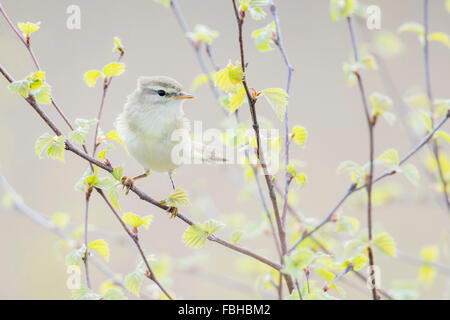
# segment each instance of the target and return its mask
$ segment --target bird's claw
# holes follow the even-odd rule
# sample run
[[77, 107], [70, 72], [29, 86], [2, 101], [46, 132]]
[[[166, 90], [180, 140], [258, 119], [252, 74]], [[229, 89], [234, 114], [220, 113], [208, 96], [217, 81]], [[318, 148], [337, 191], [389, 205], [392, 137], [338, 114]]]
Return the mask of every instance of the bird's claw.
[[166, 210], [172, 215], [170, 215], [170, 219], [176, 218], [178, 214], [178, 208], [176, 207], [170, 207]]
[[129, 195], [128, 194], [130, 190], [134, 190], [134, 179], [132, 178], [126, 177], [128, 176], [123, 176], [121, 180], [123, 187], [123, 189], [126, 189], [125, 194], [125, 195]]

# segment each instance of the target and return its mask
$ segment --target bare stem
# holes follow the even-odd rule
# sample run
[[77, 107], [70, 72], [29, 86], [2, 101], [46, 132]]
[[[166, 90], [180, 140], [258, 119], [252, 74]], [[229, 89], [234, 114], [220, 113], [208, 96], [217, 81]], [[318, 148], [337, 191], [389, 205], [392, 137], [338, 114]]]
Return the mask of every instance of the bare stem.
[[[372, 190], [374, 166], [374, 131], [375, 119], [371, 118], [368, 105], [363, 81], [360, 73], [356, 70], [355, 74], [358, 80], [358, 84], [362, 100], [364, 110], [368, 126], [369, 134], [369, 173], [366, 177], [366, 187], [368, 199], [367, 210], [368, 234], [368, 239], [369, 243], [372, 241], [373, 234], [372, 227]], [[371, 246], [369, 244], [368, 248], [369, 263], [371, 271], [372, 285], [372, 291], [373, 299], [377, 301], [378, 297], [376, 290], [376, 286], [374, 272], [374, 257]], [[355, 62], [359, 61], [357, 42], [355, 33], [352, 22], [352, 18], [350, 15], [347, 20], [350, 33], [354, 57]]]
[[[268, 189], [277, 224], [279, 237], [281, 246], [282, 257], [281, 264], [284, 264], [284, 256], [287, 252], [286, 233], [282, 222], [277, 203], [276, 195], [274, 190], [274, 186], [272, 182], [272, 175], [269, 174], [262, 149], [260, 144], [261, 140], [259, 129], [259, 125], [255, 108], [256, 100], [253, 98], [246, 81], [245, 69], [246, 65], [244, 54], [243, 41], [243, 35], [242, 35], [244, 19], [240, 17], [235, 0], [232, 0], [232, 3], [238, 27], [238, 35], [241, 60], [241, 66], [244, 73], [244, 77], [242, 81], [246, 94], [250, 110], [252, 120], [252, 124], [255, 134], [257, 144], [256, 153], [262, 168]], [[294, 284], [292, 277], [285, 275], [286, 281], [290, 294], [294, 289]]]
[[84, 244], [85, 250], [83, 256], [83, 260], [85, 267], [86, 279], [88, 288], [91, 289], [91, 285], [89, 273], [88, 262], [88, 258], [89, 254], [88, 249], [88, 222], [89, 206], [89, 202], [92, 190], [93, 189], [89, 189], [85, 194], [85, 210], [84, 231]]
[[[429, 0], [424, 0], [424, 58], [425, 78], [427, 95], [430, 107], [433, 112], [433, 99], [431, 86], [431, 82], [429, 60], [429, 40], [428, 42], [429, 24], [428, 18]], [[450, 213], [450, 203], [449, 196], [447, 190], [447, 182], [443, 172], [442, 166], [440, 162], [439, 153], [439, 147], [436, 139], [432, 143], [431, 148], [432, 152], [437, 164], [439, 180], [441, 180], [442, 184], [442, 192], [447, 209]], [[431, 121], [434, 122], [433, 116], [431, 116]]]
[[[285, 227], [286, 218], [288, 206], [288, 195], [290, 183], [292, 179], [291, 175], [288, 173], [289, 157], [289, 134], [288, 107], [287, 105], [283, 116], [284, 126], [284, 154], [285, 176], [285, 186], [283, 198], [282, 219], [281, 217], [284, 229]], [[270, 0], [270, 9], [274, 20], [276, 33], [276, 37], [274, 41], [280, 52], [284, 61], [287, 70], [286, 93], [288, 94], [290, 93], [290, 89], [292, 74], [294, 70], [290, 63], [284, 48], [280, 25], [276, 7], [273, 1], [274, 0]]]

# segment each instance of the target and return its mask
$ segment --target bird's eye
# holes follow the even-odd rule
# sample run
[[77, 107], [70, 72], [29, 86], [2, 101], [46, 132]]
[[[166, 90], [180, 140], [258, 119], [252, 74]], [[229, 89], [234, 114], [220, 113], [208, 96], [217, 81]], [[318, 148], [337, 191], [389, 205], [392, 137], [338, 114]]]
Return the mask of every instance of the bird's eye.
[[163, 90], [158, 90], [157, 92], [159, 96], [165, 96], [166, 94], [167, 93]]

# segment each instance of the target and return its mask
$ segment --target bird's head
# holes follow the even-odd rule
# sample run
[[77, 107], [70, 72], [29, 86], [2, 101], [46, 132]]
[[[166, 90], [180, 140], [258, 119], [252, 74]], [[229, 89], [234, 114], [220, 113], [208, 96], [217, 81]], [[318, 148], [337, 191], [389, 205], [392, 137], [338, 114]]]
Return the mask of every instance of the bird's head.
[[194, 96], [185, 92], [180, 83], [170, 77], [162, 76], [143, 77], [138, 78], [138, 85], [137, 92], [139, 96], [139, 100], [144, 103], [144, 104], [153, 108], [170, 107], [175, 107], [180, 106], [185, 99], [192, 99]]

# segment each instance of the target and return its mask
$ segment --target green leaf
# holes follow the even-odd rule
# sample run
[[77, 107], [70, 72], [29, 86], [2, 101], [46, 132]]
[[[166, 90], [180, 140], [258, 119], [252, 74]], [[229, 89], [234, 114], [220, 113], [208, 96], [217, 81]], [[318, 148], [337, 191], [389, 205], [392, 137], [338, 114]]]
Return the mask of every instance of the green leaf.
[[98, 78], [99, 77], [104, 74], [101, 71], [97, 70], [89, 70], [91, 71], [87, 71], [84, 75], [84, 79], [86, 83], [89, 87], [93, 87], [96, 83]]
[[386, 30], [381, 30], [375, 34], [374, 45], [378, 53], [382, 56], [388, 58], [397, 56], [401, 54], [404, 50], [404, 46], [401, 40], [397, 35], [390, 31]]
[[285, 110], [288, 102], [287, 100], [288, 96], [285, 90], [284, 90], [280, 88], [267, 88], [262, 91], [262, 94], [266, 99], [280, 119], [281, 120], [283, 120]]
[[40, 159], [42, 155], [46, 150], [49, 158], [57, 159], [61, 161], [64, 161], [65, 142], [65, 138], [62, 136], [54, 136], [54, 137], [47, 133], [45, 133], [36, 140], [35, 147], [35, 151]]
[[141, 218], [140, 216], [132, 213], [126, 213], [122, 216], [122, 220], [126, 223], [133, 227], [137, 228], [143, 225], [146, 228], [148, 228], [150, 223], [152, 220], [152, 216], [150, 215]]
[[420, 252], [420, 255], [424, 262], [428, 263], [432, 263], [437, 261], [439, 256], [439, 249], [438, 247], [434, 245], [435, 246], [427, 246], [422, 248]]
[[127, 297], [126, 297], [121, 289], [117, 287], [112, 287], [108, 289], [103, 296], [103, 299], [106, 300], [127, 300]]
[[260, 29], [258, 29], [252, 32], [252, 37], [254, 38], [256, 47], [260, 51], [269, 51], [274, 49], [274, 41], [273, 41], [276, 30], [275, 23], [273, 22]]
[[447, 132], [440, 130], [439, 130], [433, 134], [437, 137], [441, 138], [445, 140], [450, 143], [450, 136]]
[[401, 169], [402, 172], [405, 176], [413, 185], [418, 186], [419, 186], [419, 182], [420, 176], [418, 169], [412, 164], [409, 164], [409, 163], [402, 166]]
[[169, 196], [169, 197], [166, 201], [168, 205], [173, 207], [184, 206], [189, 206], [189, 200], [187, 195], [184, 189], [180, 188], [176, 188]]
[[207, 238], [207, 236], [205, 230], [203, 230], [202, 226], [198, 224], [193, 224], [184, 232], [183, 236], [183, 240], [186, 245], [192, 248], [200, 248], [204, 246], [206, 242]]
[[107, 261], [109, 261], [109, 248], [107, 242], [103, 239], [98, 239], [93, 241], [88, 244], [88, 248], [94, 249], [100, 253], [105, 259]]
[[419, 280], [422, 284], [426, 286], [430, 286], [435, 278], [437, 273], [435, 268], [431, 266], [427, 265], [422, 265], [419, 269]]
[[332, 21], [337, 21], [342, 18], [346, 18], [348, 17], [352, 14], [356, 7], [356, 1], [354, 0], [331, 0], [330, 3], [330, 14]]
[[398, 28], [397, 32], [399, 33], [406, 32], [412, 32], [417, 34], [423, 36], [425, 33], [423, 25], [415, 22], [406, 22], [408, 23], [404, 23]]
[[140, 270], [137, 270], [127, 275], [124, 280], [124, 284], [128, 291], [132, 292], [134, 294], [138, 297], [140, 296], [139, 291], [140, 293], [140, 288], [142, 284], [144, 276], [144, 271]]
[[82, 286], [81, 288], [72, 290], [72, 298], [75, 300], [97, 300], [101, 298], [101, 296], [93, 292], [92, 291], [92, 290], [87, 287]]
[[446, 0], [445, 5], [447, 12], [449, 12], [450, 14], [450, 0]]
[[85, 247], [83, 246], [82, 248], [74, 250], [67, 254], [65, 258], [65, 262], [66, 266], [70, 266], [73, 265], [79, 266], [81, 262], [85, 251]]
[[398, 166], [399, 165], [399, 161], [398, 152], [394, 149], [389, 149], [385, 151], [376, 159], [382, 162], [386, 167]]
[[211, 219], [203, 223], [203, 229], [206, 233], [207, 236], [209, 236], [221, 229], [226, 225], [222, 223], [222, 222]]
[[232, 234], [231, 241], [234, 244], [238, 244], [240, 241], [244, 233], [243, 231], [236, 231]]
[[303, 274], [303, 269], [309, 265], [313, 261], [314, 253], [310, 249], [304, 248], [299, 248], [290, 255], [285, 257], [285, 267], [281, 271], [292, 276], [296, 278], [300, 278]]
[[112, 62], [104, 67], [103, 70], [103, 74], [107, 77], [119, 76], [120, 75], [125, 71], [125, 65], [122, 63], [116, 62]]
[[51, 222], [57, 227], [63, 229], [67, 226], [70, 220], [70, 215], [69, 215], [66, 213], [56, 213], [51, 216]]
[[372, 242], [372, 243], [382, 251], [393, 257], [396, 257], [396, 253], [395, 244], [392, 238], [386, 233], [380, 233], [375, 236], [375, 237]]
[[123, 143], [116, 130], [111, 130], [104, 136], [108, 139], [116, 142], [120, 144], [121, 145], [123, 145]]
[[75, 122], [78, 126], [78, 128], [70, 132], [69, 133], [69, 139], [73, 141], [82, 145], [85, 143], [85, 138], [87, 134], [89, 131], [90, 126], [95, 124], [99, 121], [96, 119], [89, 119], [91, 120], [83, 119], [76, 119]]
[[435, 32], [428, 34], [428, 41], [440, 42], [450, 48], [450, 40], [448, 35], [442, 32]]
[[208, 44], [211, 44], [213, 39], [217, 38], [220, 34], [216, 31], [211, 30], [210, 28], [206, 26], [201, 24], [198, 24], [194, 26], [194, 31], [192, 32], [187, 33], [187, 35], [191, 40], [196, 41], [203, 41]]
[[28, 98], [30, 91], [31, 93], [30, 85], [30, 81], [28, 80], [18, 80], [13, 82], [8, 85], [8, 90], [12, 93], [17, 93], [21, 95], [25, 98]]
[[307, 131], [304, 127], [296, 125], [292, 129], [293, 141], [297, 143], [301, 146], [304, 146], [306, 141], [308, 132]]
[[240, 65], [233, 65], [230, 61], [229, 64], [223, 69], [215, 73], [214, 77], [215, 85], [221, 89], [227, 92], [231, 93], [235, 91], [235, 86], [243, 81], [244, 74]]
[[372, 106], [374, 114], [378, 116], [383, 114], [383, 112], [392, 107], [392, 100], [388, 97], [377, 92], [375, 92], [370, 95], [369, 100]]
[[20, 22], [18, 23], [18, 27], [22, 32], [23, 34], [28, 35], [29, 35], [39, 30], [40, 28], [40, 22], [34, 23], [28, 22], [24, 23]]
[[51, 97], [51, 86], [46, 83], [45, 83], [37, 89], [33, 91], [33, 94], [37, 102], [41, 104], [50, 104], [52, 100]]
[[121, 53], [125, 52], [124, 51], [124, 46], [123, 46], [120, 38], [116, 37], [114, 37], [114, 46], [112, 50], [112, 52], [119, 51]]
[[340, 163], [337, 169], [337, 171], [338, 173], [351, 172], [358, 170], [360, 167], [361, 166], [357, 163], [353, 161], [344, 161]]
[[347, 216], [340, 216], [337, 221], [336, 226], [336, 232], [339, 233], [347, 233], [351, 235], [353, 235], [358, 231], [359, 227], [359, 221], [355, 218]]
[[236, 88], [235, 92], [230, 94], [230, 101], [229, 108], [226, 108], [229, 110], [230, 114], [236, 111], [243, 103], [246, 96], [246, 92], [244, 86], [239, 84]]
[[122, 181], [121, 180], [123, 176], [123, 166], [118, 166], [114, 168], [112, 174], [114, 178], [118, 181]]
[[197, 89], [197, 88], [203, 84], [204, 84], [208, 83], [209, 79], [209, 76], [206, 74], [201, 74], [197, 76], [196, 76], [192, 84], [192, 86], [193, 90]]
[[171, 2], [171, 0], [153, 0], [154, 2], [159, 3], [166, 7], [169, 7]]

